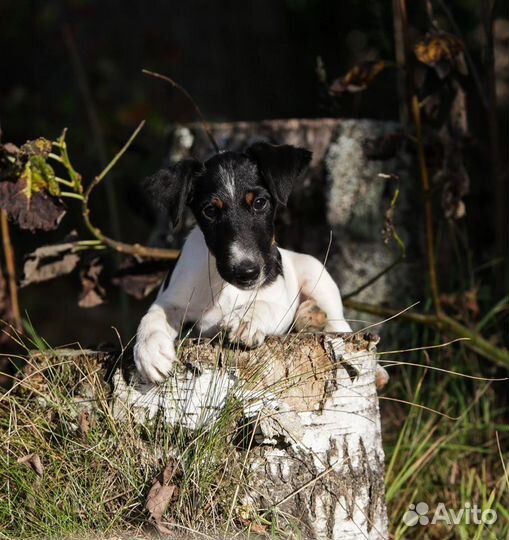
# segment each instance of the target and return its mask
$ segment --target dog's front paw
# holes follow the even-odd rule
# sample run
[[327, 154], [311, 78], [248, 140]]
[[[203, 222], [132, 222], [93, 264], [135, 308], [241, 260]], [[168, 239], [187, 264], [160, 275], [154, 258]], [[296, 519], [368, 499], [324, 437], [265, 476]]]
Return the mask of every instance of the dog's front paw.
[[134, 359], [137, 369], [144, 380], [148, 382], [159, 383], [163, 382], [168, 375], [176, 358], [174, 341], [168, 333], [162, 330], [156, 330], [152, 332], [138, 334], [137, 341], [134, 347]]
[[318, 305], [314, 299], [307, 299], [299, 305], [295, 316], [294, 329], [297, 332], [322, 332], [325, 330], [327, 323], [327, 315]]
[[252, 308], [246, 312], [243, 310], [235, 310], [223, 321], [222, 328], [226, 330], [230, 341], [234, 343], [238, 343], [249, 348], [254, 348], [262, 345], [266, 338], [266, 334], [261, 321]]

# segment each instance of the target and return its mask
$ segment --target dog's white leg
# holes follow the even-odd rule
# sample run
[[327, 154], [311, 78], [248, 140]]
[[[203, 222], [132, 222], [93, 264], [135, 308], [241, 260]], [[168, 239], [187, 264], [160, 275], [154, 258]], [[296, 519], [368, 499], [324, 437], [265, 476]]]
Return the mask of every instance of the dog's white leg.
[[297, 277], [301, 293], [306, 298], [313, 299], [316, 303], [327, 315], [327, 323], [325, 330], [331, 332], [351, 332], [351, 327], [344, 318], [343, 307], [340, 293], [336, 284], [321, 262], [309, 255], [291, 252], [286, 252], [290, 254]]
[[178, 330], [183, 318], [183, 311], [177, 308], [165, 307], [158, 299], [152, 305], [140, 322], [137, 332], [136, 343], [134, 347], [134, 358], [136, 366], [142, 378], [148, 382], [162, 382], [168, 375], [176, 358], [174, 342], [178, 334]]
[[208, 254], [201, 232], [195, 228], [188, 238], [183, 248], [181, 256], [172, 274], [170, 282], [167, 288], [162, 287], [156, 299], [139, 324], [134, 352], [134, 359], [138, 370], [144, 379], [149, 382], [162, 382], [168, 375], [176, 358], [174, 342], [180, 331], [182, 324], [190, 320], [195, 320], [202, 311], [207, 303], [208, 273]]

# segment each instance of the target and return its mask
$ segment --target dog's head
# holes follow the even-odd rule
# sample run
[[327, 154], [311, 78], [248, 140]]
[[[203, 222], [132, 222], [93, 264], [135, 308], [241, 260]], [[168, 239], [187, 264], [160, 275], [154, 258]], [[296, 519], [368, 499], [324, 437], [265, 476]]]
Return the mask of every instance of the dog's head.
[[204, 163], [193, 160], [185, 160], [160, 171], [148, 179], [148, 187], [162, 205], [168, 209], [174, 225], [181, 219], [186, 204], [190, 207], [204, 235], [208, 248], [215, 258], [218, 272], [224, 280], [242, 289], [253, 289], [271, 282], [281, 273], [279, 254], [274, 244], [274, 218], [278, 206], [285, 206], [295, 179], [310, 162], [311, 153], [306, 150], [287, 145], [276, 146], [265, 143], [255, 143], [243, 153], [225, 152], [217, 154]]

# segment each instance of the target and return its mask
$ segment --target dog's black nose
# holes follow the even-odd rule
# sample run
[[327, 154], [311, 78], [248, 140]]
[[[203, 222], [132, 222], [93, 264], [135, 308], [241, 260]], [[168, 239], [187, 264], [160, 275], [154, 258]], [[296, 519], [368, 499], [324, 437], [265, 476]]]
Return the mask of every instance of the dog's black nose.
[[256, 280], [260, 274], [260, 267], [255, 263], [251, 261], [242, 261], [235, 266], [233, 270], [233, 274], [235, 278], [238, 282], [245, 283], [252, 282]]

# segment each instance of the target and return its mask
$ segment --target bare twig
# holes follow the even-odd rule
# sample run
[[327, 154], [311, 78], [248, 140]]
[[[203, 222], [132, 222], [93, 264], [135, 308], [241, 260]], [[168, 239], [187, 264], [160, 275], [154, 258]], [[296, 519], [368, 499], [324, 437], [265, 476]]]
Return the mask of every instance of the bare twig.
[[509, 350], [495, 346], [477, 333], [442, 312], [435, 314], [426, 314], [400, 310], [372, 304], [346, 300], [345, 307], [361, 312], [383, 317], [395, 317], [433, 327], [437, 330], [459, 338], [466, 338], [469, 340], [464, 342], [465, 346], [484, 357], [506, 368], [509, 368]]
[[3, 247], [4, 249], [6, 266], [9, 288], [9, 293], [12, 313], [13, 325], [17, 332], [22, 332], [22, 327], [20, 309], [19, 303], [18, 290], [16, 279], [15, 261], [14, 252], [11, 240], [7, 213], [4, 209], [0, 209], [1, 230]]
[[165, 81], [172, 85], [173, 87], [178, 89], [194, 107], [195, 111], [201, 122], [205, 132], [210, 142], [216, 153], [219, 153], [219, 148], [213, 136], [209, 125], [203, 115], [199, 107], [185, 88], [169, 77], [149, 70], [143, 69], [142, 73]]
[[127, 150], [143, 127], [145, 122], [143, 121], [138, 126], [126, 143], [99, 175], [94, 178], [85, 191], [83, 195], [82, 212], [82, 216], [86, 226], [93, 236], [119, 253], [127, 254], [139, 257], [161, 259], [176, 259], [181, 251], [178, 250], [147, 247], [139, 244], [129, 244], [115, 240], [104, 235], [102, 231], [91, 222], [90, 217], [89, 199], [92, 192], [101, 182], [122, 156]]
[[393, 19], [396, 61], [399, 69], [397, 82], [399, 99], [399, 111], [400, 121], [403, 126], [407, 125], [409, 121], [409, 100], [411, 95], [413, 95], [413, 86], [412, 75], [410, 67], [409, 54], [410, 47], [408, 33], [408, 21], [406, 5], [406, 0], [393, 0]]
[[420, 107], [417, 96], [412, 96], [412, 111], [416, 132], [416, 139], [420, 174], [424, 199], [425, 223], [427, 256], [430, 285], [434, 307], [437, 314], [441, 313], [440, 295], [436, 267], [434, 240], [432, 197], [430, 182], [424, 149], [424, 143], [421, 120]]

